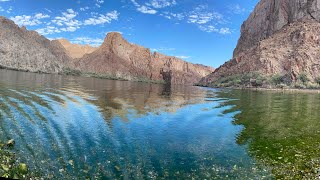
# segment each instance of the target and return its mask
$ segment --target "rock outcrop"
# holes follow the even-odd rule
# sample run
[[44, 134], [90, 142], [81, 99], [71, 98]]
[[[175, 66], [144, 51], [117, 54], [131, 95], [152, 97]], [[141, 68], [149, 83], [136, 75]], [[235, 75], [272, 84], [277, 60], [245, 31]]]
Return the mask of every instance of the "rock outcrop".
[[85, 54], [89, 54], [93, 52], [98, 49], [97, 47], [93, 47], [89, 45], [85, 45], [73, 44], [68, 41], [69, 40], [63, 39], [59, 39], [57, 40], [53, 40], [59, 42], [66, 50], [69, 56], [73, 58], [74, 59], [78, 58], [82, 58]]
[[253, 72], [259, 72], [265, 75], [289, 75], [292, 81], [296, 81], [299, 74], [304, 73], [312, 80], [319, 76], [320, 66], [320, 0], [261, 0], [249, 17], [243, 24], [241, 28], [241, 35], [234, 53], [234, 57], [219, 68], [213, 73], [201, 80], [201, 84], [207, 85], [217, 80], [222, 77], [238, 74]]
[[141, 46], [129, 43], [118, 33], [109, 33], [105, 39], [103, 44], [99, 47], [99, 49], [90, 54], [85, 55], [76, 62], [76, 66], [80, 71], [91, 72], [99, 74], [107, 74], [111, 76], [129, 80], [159, 81], [165, 81], [166, 83], [179, 84], [185, 84], [192, 85], [198, 82], [203, 77], [211, 73], [215, 69], [208, 67], [189, 63], [175, 57], [163, 55], [157, 52], [153, 53], [148, 49]]
[[21, 28], [12, 21], [0, 16], [0, 67], [10, 69], [33, 72], [53, 73], [57, 73], [62, 72], [63, 68], [70, 62], [71, 58], [66, 54], [65, 50], [60, 43], [53, 42], [40, 35], [35, 31], [29, 31], [24, 27]]

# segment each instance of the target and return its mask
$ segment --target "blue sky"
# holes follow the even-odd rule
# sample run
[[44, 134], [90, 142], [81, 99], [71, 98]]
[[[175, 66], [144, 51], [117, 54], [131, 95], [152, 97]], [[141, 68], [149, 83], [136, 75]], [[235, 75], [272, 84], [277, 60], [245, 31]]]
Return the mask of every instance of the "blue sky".
[[100, 45], [108, 32], [114, 31], [121, 32], [126, 39], [130, 42], [141, 45], [162, 53], [179, 57], [190, 62], [203, 64], [215, 67], [218, 67], [231, 58], [238, 39], [240, 35], [240, 27], [242, 23], [248, 16], [259, 0], [143, 0], [0, 0], [0, 15], [5, 16], [13, 20], [21, 26], [23, 25], [31, 30], [35, 30], [47, 37], [51, 39], [60, 38], [65, 38], [74, 43], [83, 44], [90, 44], [96, 46]]

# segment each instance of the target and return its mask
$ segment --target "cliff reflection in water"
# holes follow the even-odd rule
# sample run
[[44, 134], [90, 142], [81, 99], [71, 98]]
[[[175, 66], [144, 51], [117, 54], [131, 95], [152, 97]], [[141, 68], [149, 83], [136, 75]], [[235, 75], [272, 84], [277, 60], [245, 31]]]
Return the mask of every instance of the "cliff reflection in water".
[[273, 169], [273, 174], [278, 178], [290, 179], [293, 178], [302, 179], [300, 178], [313, 179], [320, 176], [320, 110], [320, 95], [316, 93], [297, 93], [265, 92], [243, 91], [232, 91], [228, 92], [221, 92], [219, 96], [226, 98], [237, 99], [237, 100], [227, 102], [223, 105], [235, 105], [233, 109], [228, 110], [226, 113], [237, 110], [242, 112], [235, 116], [234, 124], [245, 126], [244, 130], [238, 135], [237, 142], [240, 144], [248, 144], [250, 154], [254, 157], [261, 163]]
[[15, 152], [20, 160], [27, 163], [32, 171], [39, 172], [41, 177], [63, 179], [75, 179], [80, 177], [97, 178], [123, 179], [134, 178], [138, 179], [147, 178], [220, 178], [224, 177], [243, 178], [254, 178], [265, 177], [270, 174], [264, 167], [256, 166], [255, 161], [247, 154], [246, 147], [237, 145], [234, 137], [242, 130], [242, 126], [231, 125], [234, 115], [240, 112], [236, 111], [225, 114], [223, 112], [233, 107], [233, 105], [222, 105], [231, 99], [218, 98], [216, 90], [195, 87], [154, 85], [139, 83], [76, 77], [67, 77], [55, 75], [34, 74], [10, 71], [0, 70], [0, 140], [5, 141], [11, 138], [16, 140]]
[[[26, 115], [19, 106], [17, 101], [10, 101], [9, 99], [21, 100], [21, 104], [30, 105], [32, 109], [36, 111], [36, 115], [40, 118], [44, 117], [36, 110], [35, 103], [51, 110], [50, 102], [53, 101], [66, 105], [66, 101], [71, 101], [77, 103], [77, 99], [72, 96], [78, 96], [97, 106], [99, 111], [103, 114], [106, 120], [110, 121], [116, 116], [126, 120], [128, 113], [133, 110], [139, 115], [150, 113], [169, 112], [174, 112], [178, 109], [189, 104], [199, 103], [204, 102], [206, 96], [211, 97], [215, 96], [213, 92], [204, 90], [191, 86], [187, 88], [183, 86], [160, 85], [120, 81], [111, 81], [99, 79], [75, 77], [70, 77], [66, 78], [58, 75], [50, 75], [26, 73], [11, 71], [6, 71], [2, 70], [0, 89], [4, 99], [2, 104], [4, 112], [9, 115], [9, 106], [15, 106], [17, 110]], [[42, 97], [50, 97], [49, 101]], [[22, 91], [18, 92], [20, 88]], [[27, 116], [30, 120], [31, 118]]]

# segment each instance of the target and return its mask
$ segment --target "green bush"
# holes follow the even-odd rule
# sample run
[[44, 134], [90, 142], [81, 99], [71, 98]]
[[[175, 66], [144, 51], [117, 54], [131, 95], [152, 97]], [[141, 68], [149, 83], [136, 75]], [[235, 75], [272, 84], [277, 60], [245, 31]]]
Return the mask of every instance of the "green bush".
[[319, 89], [320, 86], [318, 85], [320, 84], [310, 83], [311, 82], [307, 83], [306, 88], [309, 89]]
[[281, 84], [282, 82], [282, 76], [278, 74], [274, 75], [271, 77], [271, 83], [275, 85]]
[[289, 87], [285, 84], [281, 83], [275, 86], [277, 87], [275, 88], [286, 89]]
[[300, 75], [299, 73], [298, 79], [304, 84], [305, 84], [310, 81], [308, 77], [305, 73], [301, 73]]
[[306, 89], [307, 87], [303, 84], [299, 83], [295, 83], [294, 86], [294, 88], [301, 89]]
[[318, 78], [315, 78], [315, 84], [316, 82], [319, 86], [320, 84], [320, 77], [316, 77]]

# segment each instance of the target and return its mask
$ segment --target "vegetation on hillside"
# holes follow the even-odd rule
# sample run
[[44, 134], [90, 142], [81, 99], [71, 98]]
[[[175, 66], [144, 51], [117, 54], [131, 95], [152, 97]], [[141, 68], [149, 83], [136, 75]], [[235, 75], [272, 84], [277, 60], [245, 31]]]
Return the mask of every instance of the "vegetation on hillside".
[[253, 72], [251, 73], [241, 74], [224, 77], [221, 78], [209, 84], [210, 87], [217, 87], [222, 88], [220, 87], [231, 88], [264, 88], [291, 89], [320, 89], [320, 77], [317, 78], [313, 81], [311, 81], [305, 73], [302, 73], [298, 76], [297, 81], [292, 81], [292, 80], [289, 74], [282, 75], [278, 74], [276, 74], [272, 76], [266, 76], [261, 74], [257, 72]]

